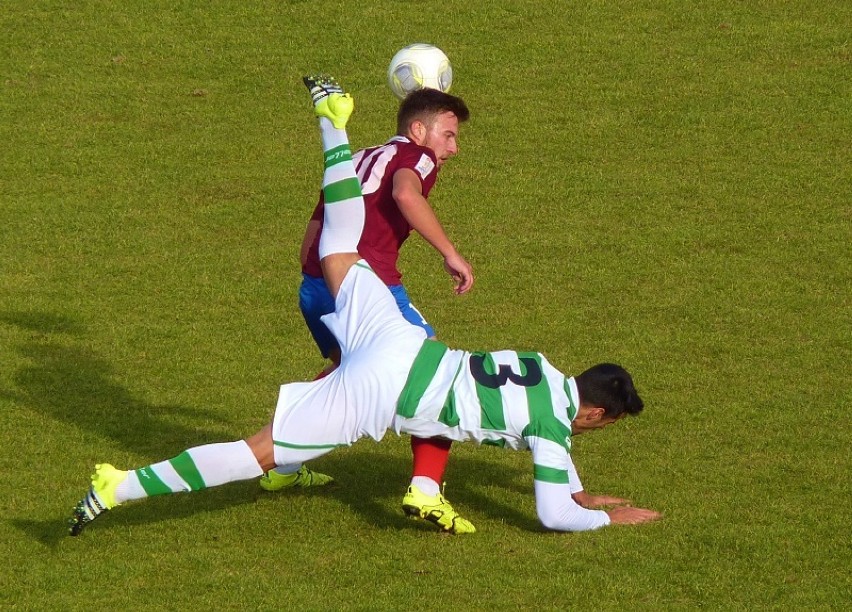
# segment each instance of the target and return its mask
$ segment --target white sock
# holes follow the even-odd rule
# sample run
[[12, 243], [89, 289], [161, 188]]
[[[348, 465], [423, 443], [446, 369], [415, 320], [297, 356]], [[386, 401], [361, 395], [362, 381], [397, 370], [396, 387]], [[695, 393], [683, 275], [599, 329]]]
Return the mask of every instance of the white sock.
[[413, 476], [410, 484], [416, 486], [423, 494], [430, 496], [434, 496], [440, 493], [440, 484], [428, 477], [424, 476]]
[[245, 441], [241, 440], [235, 442], [211, 444], [190, 448], [172, 459], [160, 462], [129, 472], [127, 478], [116, 488], [116, 502], [121, 503], [130, 500], [164, 494], [193, 491], [216, 486], [231, 482], [259, 477], [263, 472], [254, 455]]
[[349, 145], [348, 134], [346, 129], [339, 129], [335, 128], [330, 120], [325, 117], [319, 117], [319, 121], [324, 152], [338, 147], [342, 145]]

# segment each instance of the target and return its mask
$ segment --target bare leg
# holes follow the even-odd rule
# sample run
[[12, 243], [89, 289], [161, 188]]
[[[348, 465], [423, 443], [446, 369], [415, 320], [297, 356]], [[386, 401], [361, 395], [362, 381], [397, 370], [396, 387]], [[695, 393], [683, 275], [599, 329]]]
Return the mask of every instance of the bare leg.
[[272, 425], [270, 422], [255, 434], [245, 440], [255, 457], [262, 470], [266, 472], [274, 468], [276, 464], [274, 460], [274, 446], [272, 436]]

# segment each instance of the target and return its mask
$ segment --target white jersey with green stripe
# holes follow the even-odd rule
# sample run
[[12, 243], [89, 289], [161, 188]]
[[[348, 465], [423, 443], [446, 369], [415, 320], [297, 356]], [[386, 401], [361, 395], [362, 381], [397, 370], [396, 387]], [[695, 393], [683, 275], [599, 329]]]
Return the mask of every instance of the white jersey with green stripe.
[[511, 351], [469, 352], [449, 349], [441, 342], [426, 340], [415, 359], [398, 400], [393, 426], [397, 434], [402, 432], [421, 437], [442, 437], [459, 441], [469, 440], [516, 449], [530, 449], [533, 461], [535, 498], [538, 518], [546, 528], [561, 531], [579, 531], [599, 528], [611, 522], [606, 512], [582, 508], [572, 498], [572, 493], [583, 490], [571, 459], [571, 423], [579, 409], [579, 394], [575, 381], [559, 372], [540, 353]]
[[427, 341], [417, 356], [398, 401], [394, 425], [395, 431], [422, 437], [440, 436], [459, 441], [468, 440], [511, 448], [532, 450], [536, 480], [567, 485], [570, 473], [575, 475], [570, 459], [571, 437], [571, 422], [577, 413], [579, 398], [575, 382], [557, 370], [540, 353], [511, 351], [469, 352], [451, 349], [438, 341]]

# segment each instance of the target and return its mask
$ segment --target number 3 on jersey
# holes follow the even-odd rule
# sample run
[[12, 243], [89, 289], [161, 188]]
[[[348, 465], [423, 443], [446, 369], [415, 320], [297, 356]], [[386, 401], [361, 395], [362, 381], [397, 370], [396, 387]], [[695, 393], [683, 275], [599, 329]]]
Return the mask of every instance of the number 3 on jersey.
[[[512, 365], [499, 362], [508, 355], [495, 355], [491, 353], [472, 353], [468, 362], [470, 373], [476, 384], [476, 392], [481, 411], [480, 415], [482, 428], [500, 431], [506, 430], [506, 410], [510, 408], [504, 405], [501, 389], [508, 383], [527, 389], [524, 395], [527, 404], [530, 392], [542, 382], [543, 374], [540, 362], [530, 354], [516, 354], [516, 366], [521, 372], [514, 371]], [[509, 359], [510, 362], [515, 363], [515, 359]]]
[[[536, 359], [529, 357], [518, 357], [519, 362], [525, 372], [521, 374], [515, 373], [509, 365], [495, 363], [488, 353], [473, 353], [469, 359], [469, 365], [472, 377], [480, 384], [491, 389], [496, 389], [510, 382], [521, 387], [532, 387], [538, 385], [542, 379], [542, 370]], [[489, 372], [486, 366], [486, 362], [494, 369], [494, 373]]]

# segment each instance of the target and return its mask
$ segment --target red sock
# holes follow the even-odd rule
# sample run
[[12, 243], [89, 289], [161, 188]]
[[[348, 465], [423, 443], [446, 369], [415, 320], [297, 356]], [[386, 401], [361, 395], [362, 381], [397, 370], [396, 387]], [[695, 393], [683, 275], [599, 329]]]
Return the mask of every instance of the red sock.
[[443, 481], [444, 473], [448, 460], [452, 441], [440, 438], [421, 438], [411, 437], [411, 446], [413, 457], [413, 467], [412, 476], [423, 476], [431, 479], [440, 485]]

